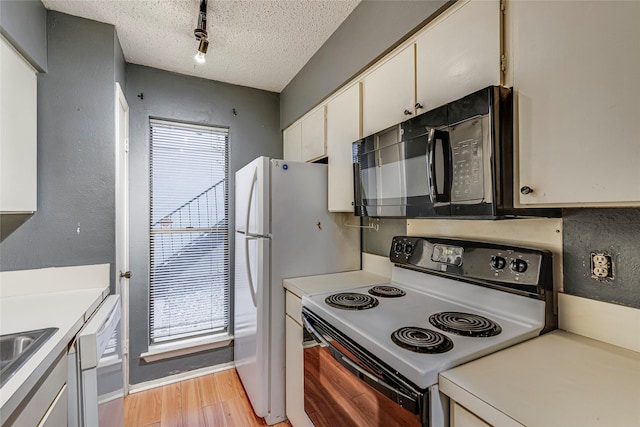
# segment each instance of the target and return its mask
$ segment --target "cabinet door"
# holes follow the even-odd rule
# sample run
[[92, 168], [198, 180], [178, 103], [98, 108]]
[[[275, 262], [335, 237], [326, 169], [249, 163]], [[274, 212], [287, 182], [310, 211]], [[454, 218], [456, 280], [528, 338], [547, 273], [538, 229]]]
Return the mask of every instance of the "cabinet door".
[[325, 108], [324, 106], [312, 112], [301, 121], [301, 161], [312, 161], [326, 156], [325, 127]]
[[360, 138], [360, 84], [355, 84], [332, 100], [327, 105], [327, 155], [329, 160], [328, 165], [328, 210], [332, 212], [353, 212], [353, 176], [352, 143]]
[[529, 186], [534, 192], [519, 195], [521, 204], [550, 206], [593, 205], [623, 206], [640, 205], [640, 78], [640, 1], [595, 2], [591, 1], [551, 2], [513, 1], [507, 7], [511, 26], [516, 111], [519, 143], [519, 186]]
[[297, 123], [284, 130], [283, 135], [283, 154], [284, 160], [295, 161], [301, 161], [301, 127], [300, 123]]
[[499, 0], [487, 0], [485, 1], [468, 1], [454, 7], [439, 17], [429, 27], [416, 41], [416, 81], [417, 101], [424, 107], [418, 112], [424, 112], [452, 101], [491, 85], [500, 85], [501, 81], [500, 59], [501, 55], [501, 13]]
[[285, 315], [286, 327], [285, 334], [286, 344], [285, 365], [286, 383], [285, 387], [286, 399], [286, 414], [291, 424], [296, 427], [312, 427], [313, 425], [304, 411], [304, 388], [303, 349], [302, 345], [303, 339], [303, 328], [288, 315]]
[[414, 111], [415, 99], [415, 76], [414, 69], [415, 45], [411, 44], [367, 75], [362, 79], [363, 136], [367, 136], [378, 131], [399, 123], [411, 117]]
[[35, 71], [22, 56], [18, 54], [4, 38], [0, 38], [0, 109], [2, 113], [0, 117], [0, 213], [30, 213], [36, 211], [37, 203], [37, 132], [37, 80]]

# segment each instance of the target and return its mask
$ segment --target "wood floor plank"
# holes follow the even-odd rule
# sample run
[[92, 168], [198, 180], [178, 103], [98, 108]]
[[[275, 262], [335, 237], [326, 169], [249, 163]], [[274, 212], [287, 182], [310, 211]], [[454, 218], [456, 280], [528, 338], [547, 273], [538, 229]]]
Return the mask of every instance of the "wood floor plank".
[[162, 388], [156, 388], [140, 394], [140, 413], [137, 426], [143, 426], [152, 425], [161, 421], [162, 399], [163, 395]]
[[242, 396], [224, 400], [222, 403], [225, 410], [225, 418], [226, 422], [229, 427], [252, 427], [256, 426], [254, 419], [253, 414], [246, 414]]
[[216, 375], [206, 375], [196, 378], [196, 381], [201, 399], [201, 405], [204, 407], [211, 406], [221, 402], [220, 396], [218, 390], [216, 383]]
[[[130, 395], [125, 398], [125, 427], [263, 427], [267, 425], [263, 419], [255, 415], [237, 374], [235, 370], [231, 369]], [[276, 425], [275, 427], [292, 427], [288, 421]]]
[[183, 425], [182, 402], [181, 390], [180, 383], [176, 383], [164, 386], [163, 385], [162, 391], [163, 393], [162, 398], [161, 423], [162, 427], [187, 427]]
[[244, 396], [245, 393], [240, 380], [235, 370], [233, 368], [228, 370], [222, 371], [215, 374], [215, 378], [217, 387], [221, 401], [224, 401]]
[[128, 427], [139, 427], [140, 403], [142, 398], [142, 394], [138, 393], [127, 396], [124, 401], [124, 425]]
[[201, 398], [198, 391], [197, 382], [194, 378], [180, 383], [182, 394], [182, 403], [183, 425], [190, 427], [205, 427], [204, 416], [202, 410]]
[[216, 403], [202, 408], [206, 427], [227, 427], [225, 412], [222, 402], [218, 402]]

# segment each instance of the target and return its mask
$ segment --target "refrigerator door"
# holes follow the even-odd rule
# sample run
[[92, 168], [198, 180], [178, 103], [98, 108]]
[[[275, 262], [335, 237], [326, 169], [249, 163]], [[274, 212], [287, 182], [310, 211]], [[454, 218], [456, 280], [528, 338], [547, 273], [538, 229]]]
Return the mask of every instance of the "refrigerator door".
[[261, 417], [265, 417], [269, 409], [269, 382], [268, 369], [270, 361], [269, 352], [269, 276], [270, 240], [265, 238], [256, 238], [248, 237], [240, 233], [236, 233], [235, 284], [235, 306], [234, 355], [235, 366], [256, 414]]
[[270, 210], [269, 189], [270, 185], [269, 164], [269, 159], [266, 157], [259, 157], [236, 172], [235, 191], [235, 226], [236, 230], [247, 235], [260, 236], [268, 236], [270, 229]]
[[270, 385], [270, 413], [265, 419], [269, 425], [285, 420], [285, 294], [282, 279], [355, 270], [360, 269], [359, 229], [345, 226], [344, 214], [327, 212], [327, 165], [284, 161], [280, 160], [271, 160], [271, 260], [270, 283], [270, 332], [271, 361], [269, 365]]

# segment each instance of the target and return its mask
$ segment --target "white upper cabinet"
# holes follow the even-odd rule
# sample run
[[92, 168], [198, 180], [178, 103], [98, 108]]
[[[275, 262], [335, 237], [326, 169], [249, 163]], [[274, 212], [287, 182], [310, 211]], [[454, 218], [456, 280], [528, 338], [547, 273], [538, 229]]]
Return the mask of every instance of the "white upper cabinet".
[[327, 143], [328, 169], [328, 210], [334, 212], [353, 212], [353, 176], [352, 143], [360, 138], [360, 85], [356, 83], [328, 102], [327, 107]]
[[519, 140], [519, 189], [526, 186], [534, 190], [527, 194], [518, 194], [523, 205], [562, 206], [638, 206], [640, 200], [640, 1], [514, 1], [507, 4], [507, 16], [510, 21], [508, 47], [512, 52], [515, 113], [518, 123], [517, 136]]
[[301, 161], [301, 141], [302, 137], [301, 132], [301, 125], [299, 122], [284, 130], [283, 135], [283, 156], [284, 160], [293, 161]]
[[22, 56], [18, 54], [4, 38], [0, 36], [0, 201], [0, 213], [31, 213], [36, 211], [37, 205], [37, 79], [35, 71]]
[[325, 125], [325, 107], [320, 107], [306, 116], [301, 122], [301, 161], [312, 161], [326, 156]]
[[501, 8], [499, 0], [474, 0], [460, 2], [436, 19], [416, 40], [416, 85], [417, 101], [422, 107], [417, 113], [424, 112], [462, 97], [488, 86], [501, 84]]
[[363, 136], [367, 136], [408, 119], [414, 114], [415, 96], [415, 45], [411, 44], [384, 62], [363, 78], [362, 83], [362, 96]]
[[326, 156], [326, 131], [325, 108], [322, 106], [304, 116], [304, 117], [283, 131], [283, 154], [284, 160], [295, 161], [313, 161]]

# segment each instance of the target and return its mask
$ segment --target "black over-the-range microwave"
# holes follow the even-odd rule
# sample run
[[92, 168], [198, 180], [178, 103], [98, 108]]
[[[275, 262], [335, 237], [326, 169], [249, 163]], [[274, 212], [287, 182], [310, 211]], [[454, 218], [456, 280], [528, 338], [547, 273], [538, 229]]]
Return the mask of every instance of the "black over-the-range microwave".
[[559, 216], [559, 209], [516, 209], [513, 205], [513, 105], [511, 88], [490, 86], [353, 143], [355, 214], [360, 216], [377, 217], [437, 218], [475, 218], [494, 219], [517, 216]]

